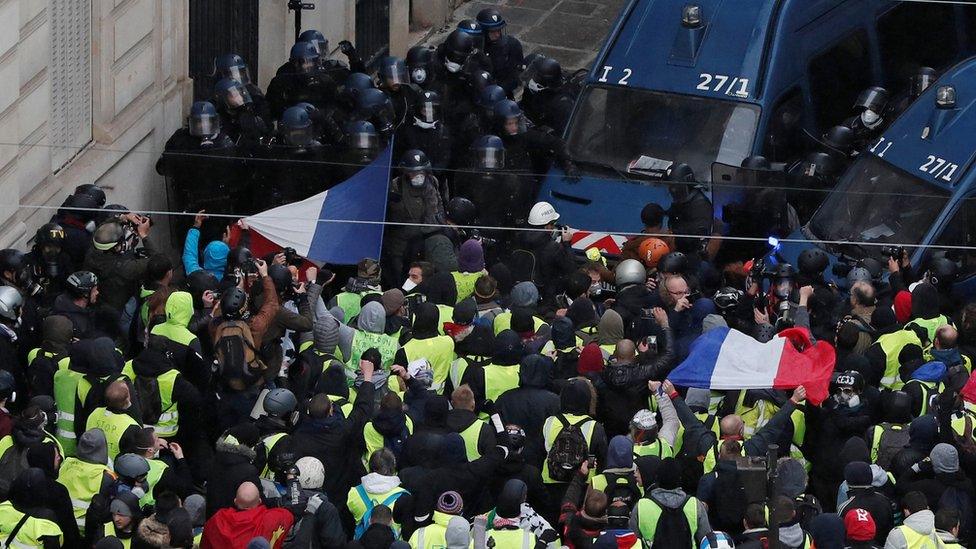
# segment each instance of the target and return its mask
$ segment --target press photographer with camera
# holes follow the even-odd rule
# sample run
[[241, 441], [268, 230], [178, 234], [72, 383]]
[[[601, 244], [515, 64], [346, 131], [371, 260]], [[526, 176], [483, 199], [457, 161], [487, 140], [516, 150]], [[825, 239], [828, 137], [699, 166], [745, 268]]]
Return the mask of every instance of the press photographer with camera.
[[135, 311], [133, 298], [137, 295], [141, 282], [145, 278], [151, 256], [158, 252], [150, 235], [152, 223], [149, 217], [129, 212], [108, 219], [95, 230], [92, 247], [87, 252], [84, 263], [84, 270], [93, 272], [99, 279], [99, 300], [101, 304], [112, 309], [122, 316], [120, 326], [125, 330]]

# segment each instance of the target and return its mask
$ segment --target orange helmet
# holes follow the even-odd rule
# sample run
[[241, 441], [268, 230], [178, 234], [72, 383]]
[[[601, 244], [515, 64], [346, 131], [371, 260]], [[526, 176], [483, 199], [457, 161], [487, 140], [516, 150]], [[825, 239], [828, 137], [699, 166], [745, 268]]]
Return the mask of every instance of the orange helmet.
[[647, 268], [651, 269], [656, 267], [661, 258], [670, 252], [669, 248], [665, 242], [658, 238], [651, 237], [646, 239], [640, 244], [639, 251], [639, 256], [641, 260]]

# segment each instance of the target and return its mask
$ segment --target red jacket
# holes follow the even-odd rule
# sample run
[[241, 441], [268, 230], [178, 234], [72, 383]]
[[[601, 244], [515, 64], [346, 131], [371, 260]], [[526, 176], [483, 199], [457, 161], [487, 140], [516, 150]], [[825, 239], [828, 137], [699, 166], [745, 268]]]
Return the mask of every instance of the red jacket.
[[256, 507], [243, 511], [232, 508], [223, 508], [211, 517], [204, 526], [201, 548], [206, 549], [244, 549], [251, 539], [260, 536], [270, 541], [272, 548], [281, 549], [283, 542], [293, 523], [293, 516], [288, 510], [277, 508], [270, 509], [261, 504]]

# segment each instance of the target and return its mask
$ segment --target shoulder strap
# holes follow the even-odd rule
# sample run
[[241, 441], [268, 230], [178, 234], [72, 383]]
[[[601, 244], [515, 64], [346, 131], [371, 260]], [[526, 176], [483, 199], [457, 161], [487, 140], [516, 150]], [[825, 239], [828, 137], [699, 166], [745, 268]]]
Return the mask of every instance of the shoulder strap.
[[393, 503], [397, 500], [402, 496], [408, 494], [409, 492], [405, 490], [402, 490], [389, 495], [382, 503], [382, 505], [393, 508], [391, 506], [392, 502]]
[[11, 543], [19, 532], [26, 522], [30, 517], [27, 513], [24, 513], [22, 517], [16, 525], [4, 543], [4, 547], [10, 547]]
[[366, 511], [363, 516], [367, 516], [367, 514], [371, 512], [374, 506], [373, 502], [366, 492], [363, 485], [358, 485], [356, 489], [358, 493], [366, 508]]
[[566, 418], [564, 414], [558, 414], [554, 417], [556, 417], [558, 421], [562, 424], [563, 429], [568, 428], [570, 425], [569, 421]]

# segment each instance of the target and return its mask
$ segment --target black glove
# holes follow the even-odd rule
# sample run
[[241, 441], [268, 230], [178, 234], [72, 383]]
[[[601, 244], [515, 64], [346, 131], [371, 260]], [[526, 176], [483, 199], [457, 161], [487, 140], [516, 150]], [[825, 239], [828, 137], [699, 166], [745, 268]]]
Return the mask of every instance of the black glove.
[[343, 40], [339, 42], [338, 46], [341, 53], [348, 57], [352, 57], [356, 54], [356, 50], [354, 45], [350, 41], [346, 40]]
[[487, 415], [490, 416], [494, 414], [496, 410], [495, 403], [491, 400], [485, 400], [481, 407], [481, 411]]

